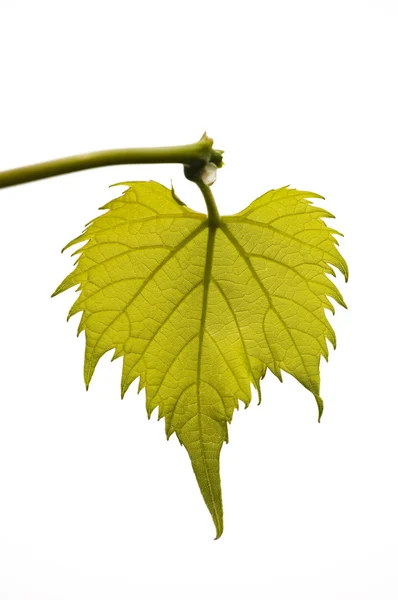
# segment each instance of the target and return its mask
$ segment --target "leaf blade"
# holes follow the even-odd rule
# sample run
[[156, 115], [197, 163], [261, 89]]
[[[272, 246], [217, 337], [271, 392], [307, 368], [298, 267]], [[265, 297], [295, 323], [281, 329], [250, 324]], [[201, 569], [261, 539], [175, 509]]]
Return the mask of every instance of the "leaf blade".
[[108, 350], [114, 350], [113, 358], [124, 357], [120, 391], [123, 397], [134, 380], [139, 377], [139, 390], [145, 387], [148, 417], [158, 407], [160, 419], [164, 417], [167, 439], [174, 433], [188, 452], [200, 490], [215, 524], [217, 539], [223, 532], [223, 511], [219, 465], [222, 444], [229, 441], [227, 427], [241, 399], [247, 408], [251, 400], [250, 383], [255, 387], [261, 400], [260, 381], [268, 369], [282, 380], [282, 371], [290, 373], [315, 396], [320, 420], [323, 408], [320, 392], [319, 364], [321, 356], [328, 357], [327, 339], [335, 346], [335, 334], [325, 315], [325, 309], [334, 310], [329, 297], [345, 307], [343, 297], [328, 277], [336, 267], [348, 278], [348, 266], [336, 247], [335, 230], [328, 228], [323, 219], [334, 216], [312, 205], [310, 198], [323, 198], [316, 194], [284, 188], [266, 193], [236, 215], [222, 217], [219, 227], [210, 226], [206, 216], [191, 210], [175, 198], [175, 193], [154, 182], [123, 183], [128, 187], [121, 196], [102, 207], [106, 212], [90, 222], [83, 233], [65, 247], [85, 242], [74, 254], [78, 254], [75, 270], [59, 285], [54, 295], [78, 285], [79, 296], [69, 312], [69, 316], [82, 312], [79, 329], [86, 334], [85, 379], [87, 388], [99, 360]]

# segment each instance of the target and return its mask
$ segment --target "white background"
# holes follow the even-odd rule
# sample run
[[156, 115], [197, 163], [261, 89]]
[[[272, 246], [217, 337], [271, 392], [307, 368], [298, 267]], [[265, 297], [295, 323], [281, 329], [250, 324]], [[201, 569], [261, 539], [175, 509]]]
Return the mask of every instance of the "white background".
[[84, 336], [75, 338], [79, 315], [66, 324], [66, 314], [75, 297], [74, 290], [50, 300], [50, 295], [72, 267], [74, 259], [59, 250], [97, 214], [97, 208], [121, 191], [107, 187], [117, 181], [155, 179], [168, 186], [171, 178], [179, 196], [197, 211], [205, 207], [194, 185], [185, 180], [180, 166], [124, 166], [92, 170], [0, 191], [0, 366], [0, 599], [5, 600], [169, 599], [230, 598], [236, 593], [252, 600], [398, 599], [398, 443], [396, 246], [397, 210], [397, 3], [392, 1], [206, 1], [58, 2], [3, 0], [0, 9], [0, 170], [92, 150], [195, 142], [205, 130], [225, 152], [225, 164], [213, 189], [221, 214], [237, 212], [266, 190], [288, 184], [325, 195], [325, 207], [338, 217], [331, 225], [346, 234], [339, 245], [350, 266], [350, 281], [337, 280], [350, 310], [339, 308], [331, 319], [339, 345], [321, 369], [325, 413], [319, 426], [313, 396], [287, 375], [282, 386], [271, 374], [262, 383], [263, 403], [235, 413], [221, 461], [226, 533], [215, 543], [213, 525], [196, 484], [186, 452], [174, 437], [167, 443], [163, 421], [147, 421], [143, 393], [137, 397], [134, 384], [123, 402], [119, 398], [120, 362], [102, 358], [87, 394], [82, 383]]

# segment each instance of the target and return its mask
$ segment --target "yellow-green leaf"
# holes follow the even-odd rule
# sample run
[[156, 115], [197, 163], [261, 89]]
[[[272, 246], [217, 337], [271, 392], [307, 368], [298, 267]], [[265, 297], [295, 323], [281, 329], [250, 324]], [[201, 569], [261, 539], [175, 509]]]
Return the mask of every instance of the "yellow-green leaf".
[[343, 298], [327, 275], [334, 275], [333, 266], [348, 277], [347, 265], [336, 247], [335, 230], [328, 228], [322, 219], [332, 217], [330, 213], [313, 205], [310, 199], [322, 197], [312, 193], [283, 188], [266, 193], [237, 215], [222, 217], [218, 227], [210, 227], [206, 216], [190, 209], [176, 199], [172, 191], [155, 182], [122, 183], [128, 187], [123, 195], [102, 207], [107, 212], [90, 222], [83, 233], [66, 246], [86, 242], [74, 253], [79, 255], [74, 271], [59, 286], [54, 295], [78, 285], [79, 295], [68, 316], [83, 312], [78, 330], [86, 333], [85, 380], [88, 386], [98, 361], [105, 352], [114, 350], [114, 358], [123, 357], [122, 396], [138, 376], [140, 390], [145, 386], [148, 416], [157, 406], [165, 421], [167, 438], [175, 433], [188, 452], [202, 494], [213, 519], [218, 538], [224, 529], [219, 466], [221, 445], [228, 440], [227, 426], [240, 399], [247, 406], [251, 400], [251, 383], [261, 398], [259, 381], [268, 369], [281, 379], [281, 370], [291, 374], [314, 395], [321, 417], [323, 405], [320, 395], [319, 361], [321, 356], [328, 357], [327, 339], [335, 346], [335, 335], [325, 315], [325, 309], [334, 310], [329, 298], [344, 306]]

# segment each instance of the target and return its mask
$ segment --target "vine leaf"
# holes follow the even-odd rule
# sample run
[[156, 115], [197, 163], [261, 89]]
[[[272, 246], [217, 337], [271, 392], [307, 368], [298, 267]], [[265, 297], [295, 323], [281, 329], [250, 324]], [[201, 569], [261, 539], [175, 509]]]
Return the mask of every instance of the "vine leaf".
[[259, 381], [268, 369], [281, 379], [281, 370], [291, 374], [315, 396], [320, 417], [323, 409], [320, 393], [319, 363], [321, 356], [328, 357], [327, 339], [335, 347], [335, 334], [325, 315], [325, 309], [334, 310], [329, 297], [345, 307], [343, 297], [327, 275], [334, 275], [334, 266], [348, 278], [348, 267], [337, 249], [336, 232], [322, 221], [334, 215], [313, 205], [310, 199], [322, 196], [285, 187], [267, 192], [236, 215], [222, 217], [219, 228], [210, 227], [206, 216], [190, 209], [176, 200], [174, 192], [155, 182], [120, 183], [129, 187], [121, 196], [101, 208], [108, 211], [90, 222], [83, 233], [63, 249], [85, 241], [74, 254], [78, 255], [75, 270], [65, 278], [53, 295], [78, 285], [79, 295], [67, 317], [83, 312], [77, 333], [85, 330], [86, 340], [84, 375], [87, 388], [100, 357], [110, 350], [115, 350], [113, 358], [123, 357], [121, 389], [123, 397], [133, 380], [139, 377], [139, 390], [145, 387], [148, 418], [157, 406], [160, 418], [165, 417], [167, 439], [174, 433], [188, 452], [202, 494], [215, 524], [217, 538], [223, 533], [223, 519], [219, 459], [222, 444], [228, 441], [227, 426], [240, 399], [247, 407], [251, 399], [251, 383], [257, 391], [261, 402]]

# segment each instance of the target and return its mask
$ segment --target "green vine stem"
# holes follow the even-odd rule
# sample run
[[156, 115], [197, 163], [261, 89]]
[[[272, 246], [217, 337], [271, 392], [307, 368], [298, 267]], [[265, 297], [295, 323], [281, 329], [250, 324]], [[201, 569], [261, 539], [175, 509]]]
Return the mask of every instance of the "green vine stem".
[[193, 144], [169, 147], [149, 148], [116, 149], [96, 152], [68, 157], [0, 172], [0, 189], [63, 174], [99, 167], [124, 164], [179, 163], [191, 167], [196, 171], [210, 162], [214, 163], [219, 169], [222, 165], [222, 151], [213, 149], [213, 140], [205, 133], [199, 141]]

